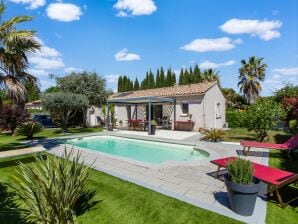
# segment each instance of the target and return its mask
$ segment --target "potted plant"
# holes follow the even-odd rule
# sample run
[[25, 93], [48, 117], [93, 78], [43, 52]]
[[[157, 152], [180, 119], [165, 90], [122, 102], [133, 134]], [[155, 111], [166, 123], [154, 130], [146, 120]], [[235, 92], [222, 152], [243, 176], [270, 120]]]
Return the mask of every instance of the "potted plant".
[[155, 135], [155, 131], [157, 124], [155, 120], [151, 120], [150, 122], [151, 126], [151, 132], [148, 128], [148, 134], [151, 135]]
[[257, 196], [259, 191], [260, 185], [260, 180], [254, 177], [253, 176], [253, 168], [252, 163], [248, 160], [238, 158], [233, 160], [228, 163], [227, 169], [228, 173], [224, 177], [230, 203], [232, 210], [236, 213], [245, 216], [249, 216], [253, 214], [254, 209]]
[[119, 120], [119, 126], [122, 127], [123, 125], [123, 121], [121, 120]]

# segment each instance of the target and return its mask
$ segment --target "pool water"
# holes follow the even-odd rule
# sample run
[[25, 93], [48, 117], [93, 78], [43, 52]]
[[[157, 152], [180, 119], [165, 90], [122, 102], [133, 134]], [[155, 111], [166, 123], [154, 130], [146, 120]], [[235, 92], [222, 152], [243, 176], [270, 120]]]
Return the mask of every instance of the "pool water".
[[109, 154], [123, 157], [148, 163], [157, 164], [162, 163], [166, 161], [189, 161], [200, 160], [209, 157], [208, 153], [202, 150], [198, 150], [191, 146], [165, 143], [149, 141], [118, 137], [110, 136], [98, 136], [94, 137], [90, 137], [79, 139], [68, 140], [67, 143], [72, 145], [105, 153]]

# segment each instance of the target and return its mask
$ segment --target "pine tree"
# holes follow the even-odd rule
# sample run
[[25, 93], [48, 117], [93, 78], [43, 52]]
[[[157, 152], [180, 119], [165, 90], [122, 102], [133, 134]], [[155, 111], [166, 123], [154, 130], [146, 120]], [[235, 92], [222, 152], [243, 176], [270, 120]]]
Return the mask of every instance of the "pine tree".
[[184, 73], [183, 68], [181, 68], [179, 76], [179, 85], [183, 85], [183, 77]]
[[117, 88], [119, 93], [122, 92], [123, 92], [122, 83], [123, 83], [122, 78], [122, 76], [119, 76], [118, 79], [118, 88]]
[[139, 83], [137, 78], [136, 78], [133, 86], [133, 90], [136, 91], [140, 89]]
[[165, 76], [163, 67], [161, 67], [160, 72], [160, 87], [165, 87]]

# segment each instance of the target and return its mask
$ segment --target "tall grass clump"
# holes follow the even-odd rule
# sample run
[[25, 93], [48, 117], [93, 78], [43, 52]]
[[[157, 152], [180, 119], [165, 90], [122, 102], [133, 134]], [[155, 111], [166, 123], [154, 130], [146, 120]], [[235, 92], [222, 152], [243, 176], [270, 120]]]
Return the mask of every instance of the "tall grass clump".
[[84, 161], [82, 161], [80, 152], [75, 154], [72, 149], [67, 153], [66, 148], [62, 157], [48, 156], [46, 160], [36, 157], [37, 162], [29, 166], [21, 163], [19, 167], [16, 171], [16, 175], [14, 175], [10, 185], [15, 191], [17, 198], [19, 198], [21, 202], [21, 209], [27, 222], [32, 223], [53, 224], [51, 223], [64, 224], [69, 224], [76, 223], [76, 216], [75, 212], [76, 204], [81, 197], [86, 194], [86, 183], [91, 171], [90, 165], [86, 165]]
[[231, 181], [235, 183], [246, 185], [252, 183], [253, 177], [253, 167], [251, 161], [239, 158], [229, 162], [227, 167], [228, 175]]

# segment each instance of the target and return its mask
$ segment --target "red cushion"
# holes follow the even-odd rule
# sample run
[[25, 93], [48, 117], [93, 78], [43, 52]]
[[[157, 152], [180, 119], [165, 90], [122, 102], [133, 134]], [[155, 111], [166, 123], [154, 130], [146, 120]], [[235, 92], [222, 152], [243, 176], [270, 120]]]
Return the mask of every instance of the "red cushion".
[[[297, 174], [282, 170], [275, 168], [270, 167], [256, 163], [252, 163], [254, 168], [254, 176], [266, 183], [272, 184], [277, 186], [280, 185], [286, 180], [294, 176], [297, 176]], [[236, 157], [228, 157], [224, 158], [211, 161], [211, 163], [213, 163], [222, 167], [227, 167], [228, 162], [236, 159]]]

